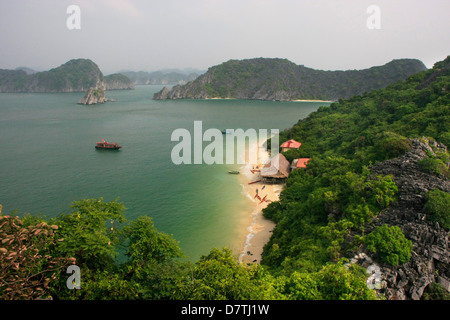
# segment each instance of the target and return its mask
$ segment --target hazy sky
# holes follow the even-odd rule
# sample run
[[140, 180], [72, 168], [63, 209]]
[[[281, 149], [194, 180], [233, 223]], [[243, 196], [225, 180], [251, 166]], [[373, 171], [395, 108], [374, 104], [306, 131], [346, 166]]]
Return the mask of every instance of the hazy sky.
[[[73, 58], [89, 58], [98, 64], [104, 74], [126, 69], [151, 71], [166, 68], [188, 68], [205, 69], [231, 59], [241, 59], [257, 57], [285, 58], [295, 63], [316, 69], [331, 70], [361, 69], [383, 64], [398, 58], [418, 58], [428, 67], [450, 55], [450, 0], [444, 0], [382, 0], [176, 0], [0, 0], [0, 68], [9, 69], [24, 65], [41, 71], [56, 67]], [[66, 23], [70, 15], [66, 13], [68, 5], [78, 5], [80, 9], [80, 29], [69, 30]], [[366, 11], [371, 4], [380, 7], [380, 29], [368, 29], [367, 20], [374, 16]]]

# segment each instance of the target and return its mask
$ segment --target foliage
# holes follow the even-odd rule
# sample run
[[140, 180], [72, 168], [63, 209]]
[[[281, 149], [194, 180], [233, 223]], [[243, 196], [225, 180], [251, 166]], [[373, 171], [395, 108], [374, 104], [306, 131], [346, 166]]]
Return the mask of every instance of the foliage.
[[383, 225], [383, 226], [375, 228], [376, 229], [366, 236], [365, 242], [369, 251], [376, 253], [379, 258], [384, 262], [389, 264], [395, 266], [408, 262], [410, 258], [412, 250], [412, 243], [410, 240], [406, 239], [400, 228], [396, 226]]
[[179, 88], [186, 98], [195, 98], [203, 96], [225, 98], [294, 100], [299, 99], [318, 99], [335, 100], [339, 98], [346, 98], [372, 90], [384, 87], [417, 72], [425, 70], [423, 63], [417, 60], [409, 59], [394, 60], [384, 65], [363, 70], [331, 71], [314, 70], [301, 65], [297, 65], [286, 59], [254, 58], [256, 59], [231, 60], [210, 68], [206, 74], [200, 76], [192, 82], [187, 84], [183, 87]]
[[60, 226], [60, 235], [65, 241], [59, 243], [56, 249], [57, 253], [62, 256], [72, 256], [76, 258], [79, 265], [85, 264], [90, 267], [102, 267], [112, 263], [117, 253], [115, 247], [119, 240], [119, 231], [115, 229], [115, 224], [125, 221], [123, 213], [124, 205], [115, 201], [105, 202], [100, 198], [98, 199], [86, 199], [79, 201], [75, 201], [71, 207], [74, 211], [69, 214], [62, 214], [54, 220], [54, 223]]
[[286, 297], [286, 299], [301, 300], [376, 300], [377, 297], [374, 291], [369, 289], [366, 284], [367, 278], [364, 273], [364, 269], [355, 265], [352, 265], [348, 267], [344, 265], [342, 259], [337, 263], [328, 263], [317, 272], [311, 273], [303, 273], [295, 272], [289, 277], [280, 277], [280, 290]]
[[271, 299], [279, 298], [282, 296], [274, 289], [274, 279], [268, 274], [258, 265], [254, 265], [250, 267], [239, 264], [233, 256], [230, 250], [225, 248], [221, 250], [213, 248], [209, 254], [201, 257], [192, 270], [192, 278], [180, 288], [188, 299], [213, 300]]
[[76, 260], [68, 257], [63, 258], [53, 257], [51, 253], [57, 242], [64, 241], [59, 238], [58, 226], [54, 225], [50, 225], [44, 222], [26, 225], [16, 216], [0, 216], [0, 297], [7, 300], [14, 299], [21, 299], [25, 300], [46, 298], [49, 293], [49, 287], [59, 276], [60, 270], [72, 263]]
[[27, 74], [22, 70], [0, 70], [0, 92], [56, 92], [79, 91], [84, 91], [91, 87], [96, 87], [99, 81], [103, 81], [103, 75], [97, 65], [89, 59], [73, 59], [58, 67], [50, 70], [31, 74]]
[[425, 157], [417, 163], [427, 172], [437, 175], [443, 175], [447, 177], [448, 178], [450, 178], [450, 171], [443, 161], [435, 157]]
[[426, 201], [425, 207], [430, 219], [439, 223], [443, 227], [450, 230], [450, 194], [446, 192], [436, 189], [434, 190], [430, 191], [426, 194], [427, 203]]
[[[296, 154], [285, 153], [289, 158], [302, 157], [311, 159], [306, 169], [292, 172], [280, 197], [280, 201], [269, 205], [264, 211], [264, 216], [277, 223], [270, 241], [264, 248], [262, 264], [277, 274], [291, 274], [295, 272], [316, 272], [329, 260], [335, 261], [361, 244], [362, 236], [354, 237], [355, 233], [364, 234], [366, 226], [378, 214], [396, 199], [397, 187], [390, 176], [373, 176], [370, 171], [372, 164], [403, 155], [411, 146], [410, 138], [433, 137], [437, 142], [450, 143], [450, 56], [432, 69], [418, 73], [387, 87], [333, 103], [328, 107], [322, 107], [304, 119], [299, 120], [293, 127], [280, 133], [280, 142], [293, 139], [303, 144]], [[436, 155], [431, 161], [445, 174], [444, 164], [448, 162], [448, 155], [434, 151]]]
[[450, 294], [440, 283], [432, 282], [426, 288], [421, 299], [424, 300], [450, 300]]

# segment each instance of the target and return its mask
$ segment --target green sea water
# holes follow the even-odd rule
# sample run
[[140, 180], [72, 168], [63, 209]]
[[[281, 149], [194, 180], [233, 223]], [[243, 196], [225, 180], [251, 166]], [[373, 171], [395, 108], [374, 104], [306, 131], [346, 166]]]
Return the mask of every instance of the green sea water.
[[[171, 151], [177, 143], [171, 141], [172, 132], [178, 128], [184, 128], [193, 133], [194, 121], [202, 121], [203, 131], [209, 128], [226, 129], [286, 129], [327, 103], [309, 102], [279, 102], [236, 100], [176, 100], [152, 101], [152, 94], [160, 90], [162, 86], [137, 86], [136, 90], [126, 91], [107, 91], [107, 97], [117, 101], [100, 105], [84, 106], [75, 104], [81, 97], [82, 93], [40, 94], [0, 94], [0, 202], [3, 206], [3, 214], [8, 214], [17, 209], [19, 215], [30, 213], [53, 217], [63, 212], [69, 212], [72, 201], [81, 199], [102, 197], [107, 202], [117, 198], [126, 205], [126, 219], [133, 219], [141, 215], [150, 215], [159, 230], [173, 235], [188, 258], [195, 260], [202, 254], [207, 254], [212, 247], [228, 247], [236, 250], [236, 242], [243, 213], [249, 210], [251, 205], [243, 192], [236, 175], [231, 175], [226, 172], [240, 167], [235, 165], [176, 165], [171, 162]], [[119, 143], [124, 148], [117, 152], [95, 150], [94, 144], [102, 139]]]

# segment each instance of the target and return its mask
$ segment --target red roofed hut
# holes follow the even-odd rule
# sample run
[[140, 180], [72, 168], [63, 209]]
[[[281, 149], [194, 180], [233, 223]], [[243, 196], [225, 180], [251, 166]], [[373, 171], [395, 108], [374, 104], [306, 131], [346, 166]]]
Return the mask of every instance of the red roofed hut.
[[299, 149], [301, 145], [301, 143], [296, 141], [292, 139], [290, 140], [285, 142], [280, 146], [283, 152], [287, 151], [291, 149]]
[[298, 159], [294, 159], [292, 162], [291, 166], [291, 170], [295, 170], [301, 168], [306, 168], [307, 165], [310, 159], [311, 158], [300, 158]]

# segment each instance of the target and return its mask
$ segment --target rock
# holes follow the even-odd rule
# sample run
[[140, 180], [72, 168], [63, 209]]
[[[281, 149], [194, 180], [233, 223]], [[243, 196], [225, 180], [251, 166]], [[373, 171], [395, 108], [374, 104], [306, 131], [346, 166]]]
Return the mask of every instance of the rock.
[[89, 88], [86, 92], [84, 96], [78, 103], [79, 104], [88, 105], [99, 104], [104, 103], [109, 101], [113, 101], [114, 100], [107, 99], [105, 96], [105, 85], [101, 82], [99, 86]]
[[[425, 289], [431, 282], [439, 282], [450, 293], [450, 263], [449, 232], [436, 223], [428, 220], [424, 207], [426, 200], [425, 196], [427, 192], [437, 188], [446, 192], [450, 192], [450, 181], [445, 177], [424, 172], [418, 162], [429, 154], [435, 154], [434, 150], [447, 151], [447, 146], [434, 142], [430, 142], [426, 139], [413, 139], [411, 150], [402, 156], [378, 163], [370, 168], [373, 175], [392, 175], [394, 181], [398, 187], [398, 200], [378, 215], [372, 222], [365, 226], [367, 234], [378, 226], [387, 225], [400, 227], [406, 238], [412, 241], [413, 249], [410, 261], [402, 265], [395, 267], [384, 264], [380, 264], [382, 287], [380, 291], [387, 299], [396, 300], [420, 300]], [[359, 255], [352, 260], [365, 267], [368, 265], [367, 258], [361, 260]], [[362, 248], [363, 253], [366, 248]]]

